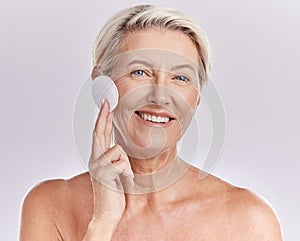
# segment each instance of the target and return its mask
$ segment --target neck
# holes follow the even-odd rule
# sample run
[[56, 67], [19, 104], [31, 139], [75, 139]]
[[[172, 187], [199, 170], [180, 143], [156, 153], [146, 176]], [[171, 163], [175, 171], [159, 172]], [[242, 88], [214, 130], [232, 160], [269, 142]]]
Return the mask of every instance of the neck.
[[178, 181], [180, 177], [182, 177], [189, 165], [184, 162], [178, 157], [177, 152], [176, 146], [173, 146], [164, 152], [152, 158], [144, 159], [140, 159], [129, 157], [129, 160], [131, 164], [131, 167], [134, 173], [134, 188], [130, 194], [145, 194], [159, 191], [168, 187]]
[[130, 164], [132, 169], [135, 174], [151, 174], [163, 169], [168, 166], [175, 160], [178, 159], [176, 146], [172, 146], [172, 147], [162, 153], [159, 154], [154, 157], [145, 159], [141, 159], [132, 157], [129, 157]]

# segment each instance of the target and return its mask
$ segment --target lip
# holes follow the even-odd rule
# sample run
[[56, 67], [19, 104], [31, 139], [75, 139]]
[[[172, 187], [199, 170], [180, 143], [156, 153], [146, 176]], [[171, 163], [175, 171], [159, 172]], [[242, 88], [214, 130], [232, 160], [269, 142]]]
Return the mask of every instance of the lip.
[[[166, 128], [171, 125], [175, 118], [170, 114], [168, 112], [164, 112], [149, 110], [139, 110], [134, 112], [134, 115], [139, 122], [141, 122], [146, 125], [150, 127], [153, 127]], [[165, 123], [157, 123], [145, 120], [141, 117], [139, 116], [137, 112], [145, 114], [148, 114], [156, 116], [167, 117], [169, 118], [169, 122]]]
[[148, 110], [144, 110], [143, 109], [135, 111], [143, 114], [148, 114], [156, 116], [166, 117], [173, 120], [174, 119], [176, 118], [169, 113], [165, 111], [160, 111]]

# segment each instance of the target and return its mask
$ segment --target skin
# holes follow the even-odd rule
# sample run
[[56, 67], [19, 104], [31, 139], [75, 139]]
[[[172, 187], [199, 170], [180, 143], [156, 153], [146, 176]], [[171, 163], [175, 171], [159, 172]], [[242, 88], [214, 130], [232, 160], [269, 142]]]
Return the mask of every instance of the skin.
[[[250, 191], [236, 187], [209, 174], [203, 181], [199, 179], [199, 170], [191, 166], [180, 179], [163, 190], [149, 193], [139, 194], [118, 193], [104, 186], [115, 187], [121, 185], [126, 190], [132, 191], [137, 186], [145, 184], [136, 182], [132, 187], [132, 175], [149, 173], [160, 170], [172, 163], [176, 154], [176, 141], [168, 140], [168, 146], [165, 151], [153, 157], [143, 160], [129, 156], [119, 145], [109, 148], [109, 143], [113, 119], [114, 114], [108, 112], [109, 108], [108, 103], [103, 104], [95, 126], [90, 164], [90, 173], [85, 173], [68, 180], [53, 180], [44, 182], [33, 188], [26, 197], [23, 204], [20, 237], [20, 241], [67, 240], [133, 240], [210, 240], [278, 241], [282, 240], [279, 222], [269, 205]], [[132, 33], [124, 40], [121, 51], [127, 51], [146, 48], [156, 48], [169, 50], [190, 58], [197, 61], [197, 51], [191, 40], [183, 33], [176, 31], [165, 31], [149, 29], [143, 31]], [[116, 82], [121, 98], [131, 89], [135, 88], [136, 84], [121, 78]], [[129, 126], [132, 130], [130, 137], [137, 143], [145, 144], [145, 136], [136, 134], [134, 130], [143, 124], [134, 120]], [[199, 100], [187, 87], [181, 87], [180, 91], [185, 97], [186, 101], [195, 107]], [[180, 123], [176, 120], [164, 131], [171, 136], [173, 132], [180, 133]], [[144, 109], [166, 109], [165, 105], [153, 102]], [[146, 184], [151, 186], [156, 184], [157, 178], [149, 178]], [[165, 86], [170, 83], [164, 78], [156, 78], [162, 82], [156, 83]], [[91, 75], [97, 76], [96, 68]], [[174, 92], [178, 89], [173, 86]], [[119, 182], [117, 177], [122, 177]]]

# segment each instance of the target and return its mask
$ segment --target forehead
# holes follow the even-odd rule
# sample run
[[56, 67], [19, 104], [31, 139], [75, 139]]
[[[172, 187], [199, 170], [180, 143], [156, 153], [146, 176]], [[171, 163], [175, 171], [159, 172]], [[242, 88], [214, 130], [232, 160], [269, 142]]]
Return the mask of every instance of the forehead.
[[154, 29], [150, 28], [152, 29], [140, 30], [132, 33], [128, 33], [122, 43], [119, 53], [125, 52], [142, 49], [157, 49], [166, 50], [177, 54], [185, 57], [196, 63], [199, 63], [199, 57], [197, 49], [195, 45], [191, 39], [187, 35], [181, 31], [168, 30], [162, 29]]
[[137, 49], [123, 52], [115, 56], [114, 65], [114, 70], [120, 73], [124, 73], [128, 72], [132, 68], [147, 68], [164, 71], [175, 72], [180, 69], [181, 70], [185, 69], [185, 70], [194, 75], [198, 75], [199, 65], [191, 59], [174, 52], [164, 49], [157, 49], [146, 48], [142, 49]]

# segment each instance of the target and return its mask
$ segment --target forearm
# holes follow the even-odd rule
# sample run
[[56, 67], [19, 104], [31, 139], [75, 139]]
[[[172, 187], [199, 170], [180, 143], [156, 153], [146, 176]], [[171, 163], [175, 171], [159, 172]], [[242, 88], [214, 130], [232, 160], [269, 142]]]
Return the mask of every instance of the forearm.
[[93, 218], [90, 222], [88, 226], [88, 228], [83, 240], [84, 241], [110, 241], [112, 238], [116, 225], [97, 219]]

